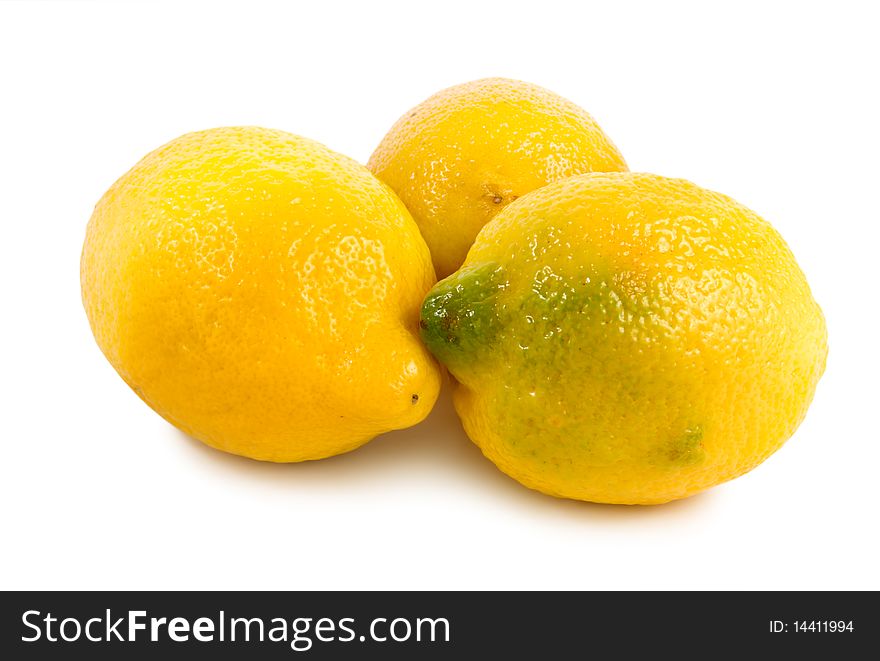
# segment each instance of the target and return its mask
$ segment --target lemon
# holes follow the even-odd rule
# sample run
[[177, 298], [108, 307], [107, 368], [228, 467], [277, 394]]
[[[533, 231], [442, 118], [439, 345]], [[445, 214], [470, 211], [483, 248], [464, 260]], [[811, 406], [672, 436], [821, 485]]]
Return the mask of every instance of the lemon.
[[804, 276], [782, 238], [766, 221], [733, 200], [684, 181], [643, 174], [584, 174], [532, 192], [504, 210], [480, 232], [463, 268], [431, 289], [421, 312], [422, 337], [458, 381], [453, 401], [469, 436], [502, 471], [529, 487], [555, 496], [607, 503], [648, 504], [680, 499], [741, 475], [761, 463], [789, 438], [803, 419], [826, 363], [826, 324]]
[[418, 312], [421, 301], [435, 279], [429, 253], [411, 217], [398, 198], [365, 168], [313, 141], [276, 130], [241, 126], [187, 134], [152, 152], [115, 183], [97, 204], [88, 226], [81, 262], [82, 299], [97, 343], [113, 367], [147, 404], [181, 430], [216, 448], [256, 459], [286, 462], [320, 458], [351, 450], [383, 432], [413, 425], [427, 416], [439, 389], [439, 369], [418, 340]]
[[460, 267], [479, 230], [506, 205], [521, 196], [548, 183], [576, 174], [600, 171], [626, 171], [625, 160], [592, 117], [577, 105], [543, 88], [528, 83], [500, 78], [490, 78], [459, 85], [437, 93], [404, 115], [388, 132], [369, 160], [368, 168], [394, 189], [412, 213], [430, 249], [438, 277], [444, 277]]

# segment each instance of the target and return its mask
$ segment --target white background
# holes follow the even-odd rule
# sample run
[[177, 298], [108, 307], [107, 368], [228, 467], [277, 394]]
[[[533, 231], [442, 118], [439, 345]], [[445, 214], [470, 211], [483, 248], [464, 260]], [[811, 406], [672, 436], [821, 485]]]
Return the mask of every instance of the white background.
[[[698, 3], [534, 2], [338, 3], [329, 1], [279, 4], [0, 3], [0, 241], [2, 418], [0, 588], [314, 588], [656, 588], [735, 589], [880, 588], [878, 568], [878, 257], [880, 185], [877, 85], [880, 60], [872, 3]], [[184, 132], [222, 125], [257, 124], [307, 135], [364, 162], [394, 119], [442, 87], [492, 74], [525, 79], [551, 88], [591, 111], [623, 152], [632, 169], [679, 176], [731, 195], [771, 220], [790, 244], [827, 316], [830, 340], [829, 364], [805, 423], [784, 448], [751, 474], [692, 499], [654, 508], [612, 507], [556, 500], [527, 490], [498, 472], [464, 436], [445, 394], [427, 422], [417, 428], [387, 435], [346, 456], [299, 465], [269, 465], [224, 455], [185, 437], [153, 413], [124, 385], [95, 346], [79, 299], [79, 254], [91, 208], [108, 186], [145, 153]]]

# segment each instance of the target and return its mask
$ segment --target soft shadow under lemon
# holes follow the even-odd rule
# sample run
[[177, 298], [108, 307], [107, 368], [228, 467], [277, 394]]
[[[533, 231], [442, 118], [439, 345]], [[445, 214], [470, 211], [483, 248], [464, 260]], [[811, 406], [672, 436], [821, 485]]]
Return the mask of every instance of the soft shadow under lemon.
[[656, 506], [607, 505], [554, 498], [526, 488], [497, 469], [466, 436], [452, 405], [450, 387], [447, 381], [432, 412], [424, 422], [409, 429], [391, 432], [380, 436], [354, 451], [321, 460], [284, 464], [257, 461], [218, 451], [177, 430], [175, 434], [186, 439], [191, 451], [200, 455], [200, 461], [205, 461], [239, 479], [253, 480], [283, 489], [313, 489], [318, 493], [329, 488], [336, 492], [360, 485], [375, 484], [377, 488], [399, 476], [400, 471], [426, 478], [435, 477], [452, 481], [461, 487], [481, 491], [480, 497], [490, 496], [516, 507], [569, 518], [578, 518], [626, 521], [648, 518], [684, 516], [710, 505], [714, 497], [705, 493], [682, 500]]

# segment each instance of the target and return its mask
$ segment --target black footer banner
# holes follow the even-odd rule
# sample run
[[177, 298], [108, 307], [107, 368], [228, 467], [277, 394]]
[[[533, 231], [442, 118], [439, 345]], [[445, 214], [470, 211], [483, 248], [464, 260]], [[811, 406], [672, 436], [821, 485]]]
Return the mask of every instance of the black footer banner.
[[514, 658], [631, 658], [649, 653], [691, 658], [717, 655], [807, 652], [839, 659], [876, 650], [879, 612], [874, 593], [565, 592], [438, 593], [416, 592], [183, 592], [8, 592], [2, 594], [0, 659], [127, 659], [134, 658], [327, 659], [354, 658], [413, 659], [452, 658], [461, 653], [509, 654]]

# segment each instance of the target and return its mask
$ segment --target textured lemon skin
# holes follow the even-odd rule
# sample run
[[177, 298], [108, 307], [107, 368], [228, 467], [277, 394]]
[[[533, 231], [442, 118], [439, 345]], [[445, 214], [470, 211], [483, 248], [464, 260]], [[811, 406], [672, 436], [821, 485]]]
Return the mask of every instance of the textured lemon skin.
[[423, 340], [458, 380], [453, 400], [468, 435], [502, 471], [529, 487], [554, 496], [606, 503], [656, 504], [686, 497], [745, 473], [762, 462], [790, 437], [805, 415], [825, 366], [827, 345], [825, 321], [789, 248], [770, 225], [734, 200], [685, 182], [643, 174], [587, 174], [537, 190], [505, 209], [479, 235], [462, 270], [436, 285], [422, 307]]
[[536, 188], [572, 175], [591, 172], [628, 170], [623, 157], [591, 116], [575, 104], [543, 88], [524, 82], [492, 77], [456, 86], [437, 93], [401, 117], [386, 135], [369, 160], [368, 168], [395, 190], [412, 213], [430, 249], [438, 277], [449, 275], [461, 265], [479, 230], [507, 204]]
[[420, 301], [435, 280], [428, 250], [407, 210], [396, 196], [364, 167], [310, 140], [275, 130], [241, 126], [188, 134], [150, 153], [110, 188], [98, 203], [89, 223], [80, 265], [83, 302], [97, 343], [114, 368], [145, 402], [179, 429], [221, 450], [258, 459], [283, 462], [322, 458], [355, 448], [380, 433], [413, 425], [429, 413], [439, 390], [439, 369], [416, 337]]

